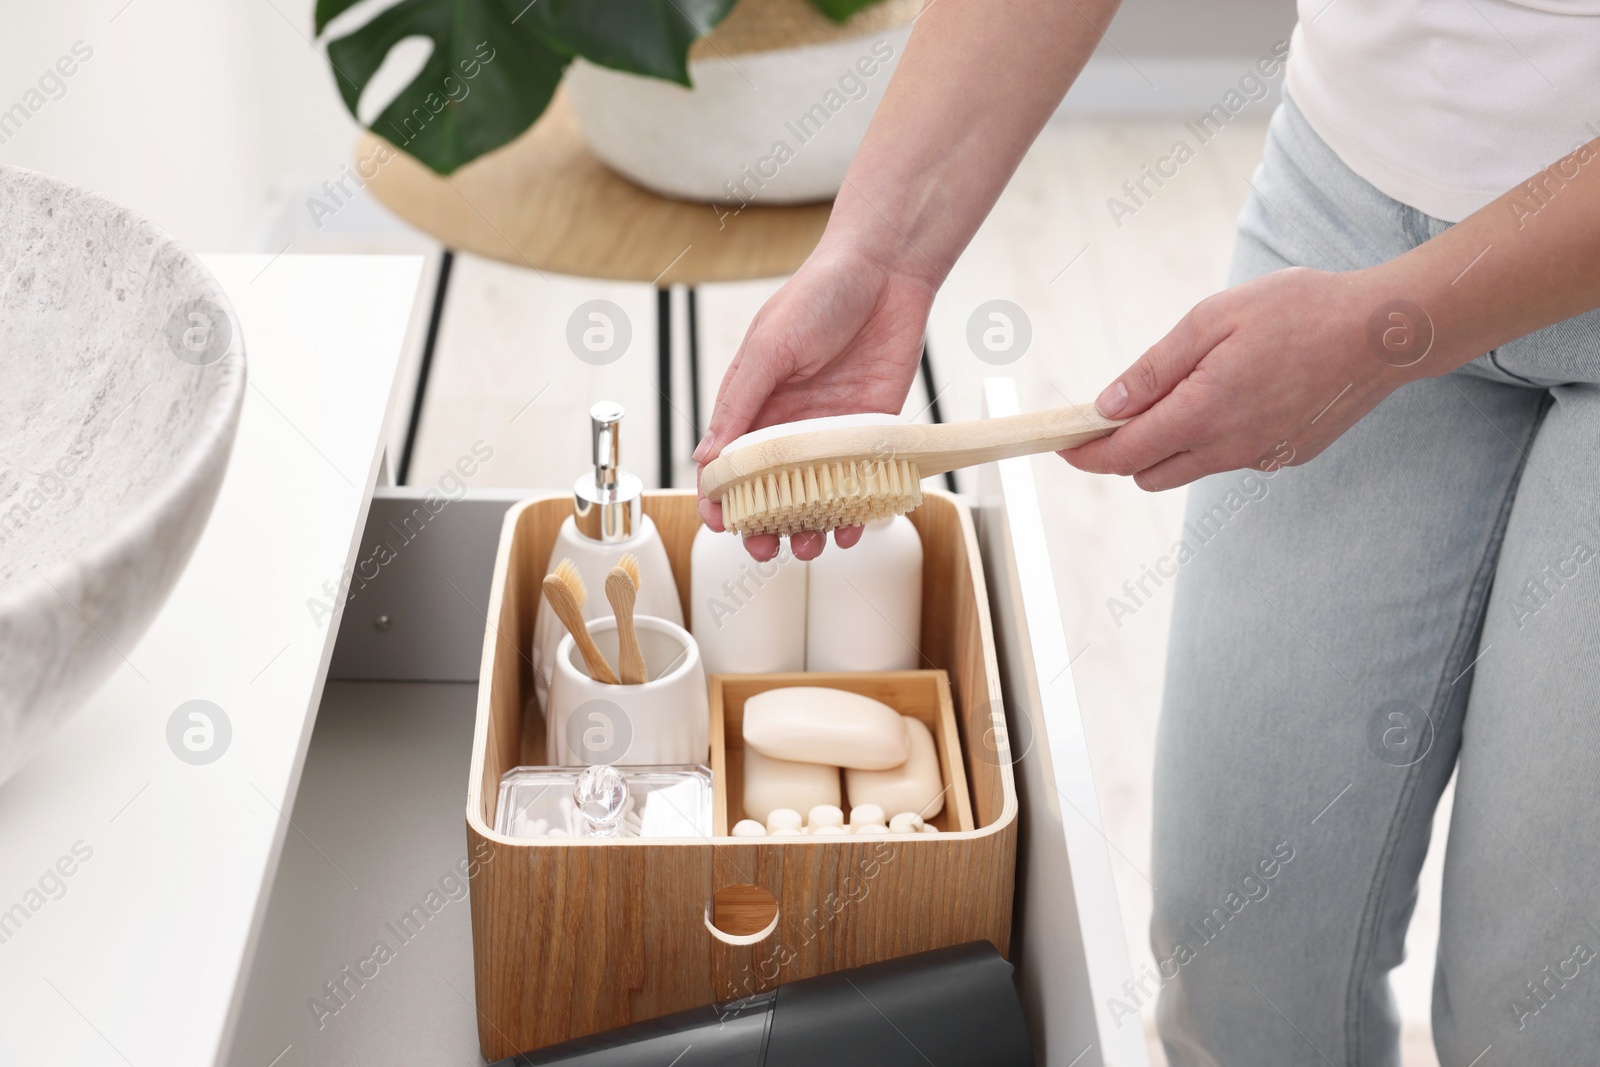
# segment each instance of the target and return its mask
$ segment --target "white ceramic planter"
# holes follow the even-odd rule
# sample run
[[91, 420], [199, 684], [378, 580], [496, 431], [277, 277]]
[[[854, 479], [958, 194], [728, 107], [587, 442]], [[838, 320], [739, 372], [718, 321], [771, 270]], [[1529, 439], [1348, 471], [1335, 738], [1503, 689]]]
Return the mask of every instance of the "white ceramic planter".
[[846, 39], [785, 49], [695, 59], [689, 64], [693, 90], [657, 79], [622, 73], [577, 60], [565, 78], [569, 95], [591, 149], [604, 163], [639, 185], [670, 197], [725, 203], [800, 203], [833, 198], [910, 35], [908, 23]]

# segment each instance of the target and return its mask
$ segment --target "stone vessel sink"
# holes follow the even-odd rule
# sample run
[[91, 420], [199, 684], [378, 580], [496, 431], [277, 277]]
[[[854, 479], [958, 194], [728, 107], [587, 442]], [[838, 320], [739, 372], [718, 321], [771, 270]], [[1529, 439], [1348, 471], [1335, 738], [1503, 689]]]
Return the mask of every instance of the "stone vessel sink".
[[71, 714], [132, 650], [177, 581], [210, 514], [235, 435], [246, 381], [242, 339], [222, 289], [194, 256], [145, 220], [97, 195], [34, 172], [0, 166], [0, 783], [13, 775], [53, 728]]

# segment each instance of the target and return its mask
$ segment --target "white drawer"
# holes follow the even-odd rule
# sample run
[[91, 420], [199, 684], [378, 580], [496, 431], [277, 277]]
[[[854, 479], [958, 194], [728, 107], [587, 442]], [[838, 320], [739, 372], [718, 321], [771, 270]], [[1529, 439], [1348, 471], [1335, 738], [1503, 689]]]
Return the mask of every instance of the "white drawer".
[[[466, 855], [462, 816], [490, 573], [504, 510], [527, 491], [476, 492], [431, 510], [418, 489], [380, 489], [373, 501], [321, 708], [257, 951], [225, 1062], [240, 1067], [414, 1063], [440, 1066], [479, 1064], [468, 899], [452, 873]], [[985, 467], [974, 504], [1002, 670], [1022, 809], [1013, 957], [1041, 1062], [1060, 1067], [1147, 1067], [1142, 1026], [1115, 1027], [1102, 1007], [1131, 975], [1030, 465], [1023, 459]], [[992, 416], [1019, 408], [1012, 380], [988, 380], [985, 403]]]

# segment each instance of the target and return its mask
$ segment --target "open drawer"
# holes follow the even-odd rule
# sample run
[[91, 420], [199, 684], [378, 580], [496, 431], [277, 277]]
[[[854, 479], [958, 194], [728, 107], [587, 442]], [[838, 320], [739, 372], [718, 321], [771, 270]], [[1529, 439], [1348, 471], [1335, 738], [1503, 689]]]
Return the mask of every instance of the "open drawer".
[[[471, 494], [433, 510], [424, 507], [420, 490], [379, 490], [362, 546], [389, 545], [385, 565], [356, 588], [343, 613], [327, 688], [268, 910], [227, 1062], [245, 1067], [367, 1063], [481, 1064], [466, 875], [477, 865], [461, 821], [491, 572], [503, 517], [525, 489]], [[1066, 1067], [1147, 1065], [1142, 1028], [1116, 1025], [1104, 1006], [1131, 976], [1029, 461], [1022, 458], [983, 468], [973, 505], [1001, 674], [1020, 814], [1011, 952], [1041, 1062]], [[1019, 408], [1010, 379], [986, 382], [988, 413], [1003, 416]], [[537, 975], [527, 980], [560, 983], [561, 975]]]

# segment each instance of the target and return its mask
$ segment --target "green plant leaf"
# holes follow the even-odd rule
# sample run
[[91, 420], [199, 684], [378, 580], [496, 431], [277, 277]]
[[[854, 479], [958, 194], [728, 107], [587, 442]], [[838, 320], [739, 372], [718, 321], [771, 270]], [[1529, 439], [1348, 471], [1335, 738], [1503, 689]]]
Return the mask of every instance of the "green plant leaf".
[[[539, 33], [555, 47], [578, 54], [596, 64], [633, 73], [661, 78], [689, 87], [687, 52], [692, 43], [722, 21], [734, 4], [732, 0], [534, 0], [522, 18], [533, 23]], [[343, 0], [322, 0], [333, 4]]]
[[320, 36], [330, 22], [345, 11], [356, 5], [362, 0], [317, 0], [315, 8], [314, 18], [315, 36]]
[[[810, 0], [811, 5], [835, 23], [843, 23], [860, 10], [879, 0]], [[342, 0], [319, 0], [319, 10], [321, 2], [342, 2]]]
[[[432, 40], [432, 52], [418, 75], [404, 87], [374, 120], [370, 128], [438, 173], [446, 174], [519, 136], [544, 112], [571, 57], [549, 46], [529, 27], [521, 26], [503, 0], [403, 0], [356, 30], [329, 43], [328, 54], [342, 98], [352, 115], [357, 115], [362, 93], [391, 50], [403, 39], [420, 36]], [[317, 19], [331, 18], [351, 6], [352, 0], [319, 0]]]

